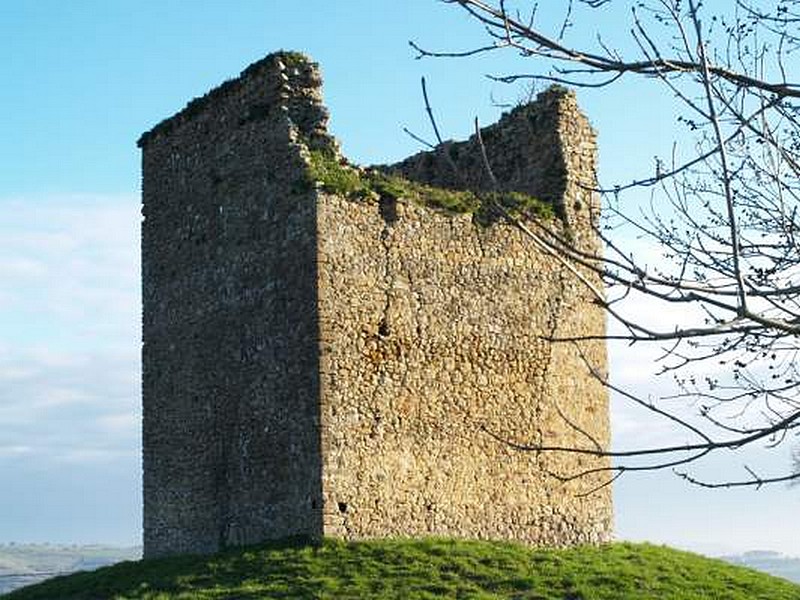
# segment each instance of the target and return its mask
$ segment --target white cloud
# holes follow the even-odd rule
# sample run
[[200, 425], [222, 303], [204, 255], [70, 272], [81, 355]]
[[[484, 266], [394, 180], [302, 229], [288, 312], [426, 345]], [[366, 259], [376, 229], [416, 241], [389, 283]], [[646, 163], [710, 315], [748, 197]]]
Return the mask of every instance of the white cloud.
[[99, 429], [110, 435], [138, 435], [140, 423], [140, 413], [138, 412], [127, 412], [110, 414], [99, 417], [97, 422]]
[[31, 365], [0, 365], [0, 381], [8, 382], [13, 381], [28, 379], [35, 375], [36, 371]]
[[0, 459], [24, 458], [48, 462], [90, 463], [138, 453], [140, 316], [139, 259], [139, 200], [133, 196], [109, 197], [65, 196], [59, 197], [0, 200], [5, 217], [0, 223], [0, 374]]
[[55, 458], [55, 462], [66, 464], [76, 464], [81, 465], [88, 464], [107, 463], [123, 459], [137, 458], [139, 454], [137, 450], [133, 449], [119, 449], [115, 450], [96, 448], [81, 448], [79, 449], [70, 449], [65, 452], [58, 454]]
[[30, 453], [33, 449], [29, 446], [25, 445], [15, 445], [11, 446], [0, 446], [0, 457], [12, 457]]
[[40, 277], [47, 274], [47, 268], [43, 262], [25, 256], [7, 257], [0, 258], [0, 277], [4, 280], [14, 279], [33, 278]]
[[65, 198], [29, 199], [25, 201], [0, 201], [5, 217], [0, 224], [0, 279], [4, 306], [11, 309], [12, 315], [5, 314], [2, 320], [11, 320], [15, 311], [18, 316], [35, 315], [49, 319], [63, 328], [72, 326], [64, 319], [94, 320], [102, 323], [109, 315], [117, 326], [124, 325], [121, 311], [129, 311], [138, 305], [139, 287], [139, 201], [134, 196], [105, 199], [69, 196]]

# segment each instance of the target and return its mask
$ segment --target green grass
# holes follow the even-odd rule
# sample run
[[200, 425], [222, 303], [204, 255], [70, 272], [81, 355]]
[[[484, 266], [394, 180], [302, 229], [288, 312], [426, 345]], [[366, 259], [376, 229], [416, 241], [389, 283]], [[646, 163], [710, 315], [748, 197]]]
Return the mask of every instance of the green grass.
[[478, 223], [488, 225], [499, 217], [494, 203], [502, 205], [509, 213], [517, 217], [534, 217], [547, 220], [553, 217], [552, 205], [520, 192], [487, 192], [477, 193], [472, 191], [438, 188], [375, 170], [360, 171], [346, 164], [333, 153], [323, 150], [310, 150], [309, 184], [318, 183], [326, 192], [355, 200], [386, 197], [396, 200], [402, 199], [420, 205], [457, 213], [471, 213], [476, 215]]
[[247, 548], [210, 557], [185, 556], [176, 558], [122, 563], [95, 571], [56, 578], [7, 595], [8, 600], [59, 599], [254, 599], [259, 598], [326, 599], [369, 598], [428, 599], [441, 598], [559, 600], [621, 600], [632, 599], [687, 600], [779, 600], [800, 599], [800, 586], [748, 569], [664, 547], [624, 543], [562, 550], [535, 550], [511, 543], [433, 540], [386, 540], [352, 543], [328, 540], [318, 547], [287, 543]]

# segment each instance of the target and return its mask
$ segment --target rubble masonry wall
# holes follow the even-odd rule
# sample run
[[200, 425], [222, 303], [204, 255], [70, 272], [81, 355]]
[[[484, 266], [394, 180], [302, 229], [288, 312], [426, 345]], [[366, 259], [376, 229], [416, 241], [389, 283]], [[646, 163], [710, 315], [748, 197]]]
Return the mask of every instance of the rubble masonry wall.
[[[311, 176], [309, 151], [339, 152], [327, 133], [318, 67], [297, 53], [272, 54], [143, 135], [143, 222], [142, 226], [144, 543], [146, 556], [215, 551], [223, 547], [285, 537], [431, 535], [520, 540], [537, 544], [564, 545], [608, 540], [612, 525], [610, 488], [578, 498], [594, 479], [563, 484], [547, 473], [569, 474], [599, 463], [572, 455], [521, 453], [492, 435], [519, 442], [587, 445], [583, 430], [604, 445], [609, 440], [606, 390], [588, 374], [584, 361], [605, 370], [603, 342], [553, 343], [547, 338], [603, 334], [604, 313], [562, 263], [538, 249], [514, 226], [501, 220], [486, 226], [469, 215], [437, 210], [403, 198], [352, 198], [330, 193]], [[517, 109], [483, 132], [493, 169], [507, 189], [530, 193], [552, 203], [558, 216], [548, 226], [570, 237], [586, 250], [598, 249], [590, 224], [596, 217], [596, 199], [585, 185], [594, 181], [594, 135], [570, 93], [553, 89], [528, 106]], [[455, 177], [440, 149], [385, 168], [415, 180], [446, 187], [486, 189], [473, 140], [447, 146], [463, 174]]]

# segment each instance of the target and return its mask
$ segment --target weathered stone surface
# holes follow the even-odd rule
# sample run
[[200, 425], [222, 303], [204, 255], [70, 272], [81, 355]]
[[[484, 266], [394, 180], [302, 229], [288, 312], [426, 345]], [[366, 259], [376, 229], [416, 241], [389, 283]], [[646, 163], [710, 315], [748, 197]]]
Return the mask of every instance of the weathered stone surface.
[[[583, 287], [558, 261], [538, 250], [510, 223], [479, 224], [469, 215], [438, 211], [399, 199], [354, 200], [333, 195], [309, 182], [309, 149], [339, 150], [326, 131], [317, 66], [292, 52], [271, 55], [143, 136], [143, 251], [144, 539], [146, 556], [214, 551], [224, 546], [297, 535], [359, 537], [426, 534], [511, 539], [554, 545], [605, 541], [611, 534], [611, 489], [578, 498], [576, 483], [561, 484], [547, 472], [569, 473], [601, 464], [584, 456], [522, 453], [486, 434], [485, 428], [508, 440], [587, 446], [582, 429], [604, 445], [609, 440], [607, 398], [602, 386], [588, 375], [581, 354], [574, 344], [551, 344], [546, 337], [602, 334], [605, 318]], [[589, 224], [596, 218], [597, 202], [585, 185], [594, 181], [594, 134], [569, 93], [553, 89], [482, 131], [494, 172], [508, 189], [534, 194], [555, 204], [561, 230], [592, 250], [598, 246]], [[455, 179], [440, 152], [417, 155], [386, 169], [430, 184], [486, 189], [474, 139], [447, 148], [463, 175]], [[581, 342], [582, 355], [604, 370], [604, 343]], [[580, 490], [601, 478], [581, 481]]]

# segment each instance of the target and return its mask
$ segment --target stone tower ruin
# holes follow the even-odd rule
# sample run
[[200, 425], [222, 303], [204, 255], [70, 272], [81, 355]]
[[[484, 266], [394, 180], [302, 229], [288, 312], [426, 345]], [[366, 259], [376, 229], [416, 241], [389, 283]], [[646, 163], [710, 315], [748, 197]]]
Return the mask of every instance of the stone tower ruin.
[[605, 370], [603, 342], [551, 343], [550, 338], [603, 334], [604, 314], [574, 275], [497, 212], [495, 200], [512, 209], [532, 226], [543, 225], [592, 252], [599, 247], [591, 227], [599, 202], [588, 189], [595, 180], [595, 136], [570, 91], [550, 89], [481, 132], [500, 191], [493, 191], [475, 139], [447, 144], [394, 165], [368, 170], [348, 165], [327, 130], [318, 67], [300, 54], [281, 52], [266, 57], [141, 136], [143, 154], [143, 221], [142, 225], [144, 556], [213, 552], [224, 547], [292, 536], [353, 538], [428, 535], [518, 540], [534, 544], [565, 545], [608, 540], [612, 521], [610, 487], [580, 498], [595, 479], [563, 484], [551, 473], [570, 474], [604, 463], [583, 456], [518, 452], [504, 441], [587, 446], [589, 436], [606, 445], [609, 434], [606, 390], [587, 373], [586, 362]]

